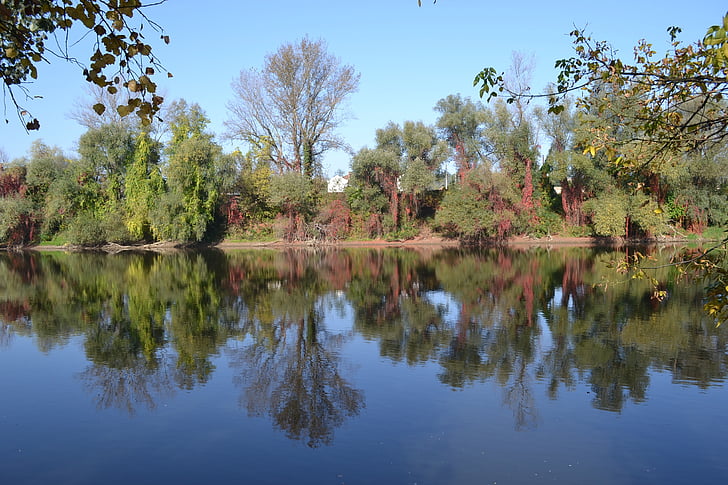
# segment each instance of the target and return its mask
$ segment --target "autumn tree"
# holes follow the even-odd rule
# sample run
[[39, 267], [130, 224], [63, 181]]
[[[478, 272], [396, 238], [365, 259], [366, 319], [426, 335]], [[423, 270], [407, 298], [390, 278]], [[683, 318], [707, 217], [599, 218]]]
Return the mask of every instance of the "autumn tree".
[[358, 89], [359, 75], [352, 66], [342, 65], [340, 60], [327, 52], [326, 43], [322, 40], [315, 41], [304, 38], [298, 42], [285, 44], [274, 53], [267, 55], [261, 70], [251, 69], [242, 71], [232, 85], [234, 97], [227, 105], [229, 117], [225, 123], [230, 138], [246, 142], [258, 149], [264, 149], [271, 162], [279, 172], [292, 171], [302, 173], [311, 178], [321, 171], [320, 156], [328, 150], [346, 148], [346, 144], [336, 135], [336, 130], [345, 119], [344, 101]]
[[[163, 34], [159, 25], [147, 17], [146, 10], [149, 6], [138, 0], [5, 0], [0, 7], [0, 73], [2, 77], [4, 102], [10, 101], [15, 108], [18, 117], [28, 130], [40, 129], [40, 123], [24, 104], [35, 96], [26, 85], [38, 77], [38, 65], [54, 57], [77, 65], [86, 81], [106, 90], [110, 94], [117, 93], [119, 84], [134, 95], [116, 108], [121, 117], [135, 112], [143, 123], [148, 125], [164, 100], [156, 94], [157, 85], [151, 77], [162, 68], [142, 30], [146, 26], [159, 35], [166, 44], [170, 38]], [[87, 63], [82, 63], [73, 48], [86, 36], [91, 36], [91, 52], [87, 54]], [[93, 109], [100, 114], [106, 110], [105, 104], [97, 103]], [[79, 33], [78, 40], [71, 36]]]
[[27, 187], [25, 166], [13, 165], [6, 168], [0, 165], [0, 244], [10, 246], [23, 246], [33, 241], [35, 234], [36, 222], [31, 201], [26, 197]]

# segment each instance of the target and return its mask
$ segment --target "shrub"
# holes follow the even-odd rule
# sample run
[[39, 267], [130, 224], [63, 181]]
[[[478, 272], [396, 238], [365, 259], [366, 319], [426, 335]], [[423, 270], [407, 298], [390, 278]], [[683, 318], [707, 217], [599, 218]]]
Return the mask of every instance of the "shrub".
[[321, 209], [316, 219], [316, 222], [323, 232], [323, 236], [328, 240], [339, 240], [345, 238], [349, 233], [351, 225], [351, 211], [345, 201], [338, 199], [334, 199]]
[[82, 212], [72, 219], [68, 225], [67, 234], [68, 241], [72, 244], [87, 246], [97, 246], [105, 243], [106, 240], [101, 221], [91, 213], [86, 212]]

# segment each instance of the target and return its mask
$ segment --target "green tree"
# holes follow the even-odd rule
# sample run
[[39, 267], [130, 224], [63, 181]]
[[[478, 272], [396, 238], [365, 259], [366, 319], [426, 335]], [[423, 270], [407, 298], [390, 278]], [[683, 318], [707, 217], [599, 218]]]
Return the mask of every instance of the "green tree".
[[442, 165], [448, 155], [448, 149], [446, 143], [438, 139], [435, 129], [421, 122], [405, 121], [399, 133], [402, 148], [401, 173], [398, 183], [398, 188], [401, 192], [405, 203], [405, 210], [408, 220], [418, 217], [427, 193], [434, 183]]
[[124, 185], [125, 224], [133, 239], [151, 239], [151, 230], [150, 213], [159, 199], [165, 193], [165, 184], [158, 165], [160, 155], [157, 146], [146, 133], [138, 134], [134, 158], [127, 170]]
[[353, 209], [369, 216], [370, 220], [366, 221], [368, 234], [375, 235], [381, 234], [383, 226], [382, 221], [383, 212], [388, 210], [390, 222], [386, 226], [386, 230], [391, 231], [398, 227], [399, 213], [399, 191], [397, 185], [397, 180], [401, 173], [401, 166], [400, 161], [401, 153], [396, 146], [384, 139], [391, 130], [377, 130], [378, 148], [374, 149], [363, 148], [352, 158], [352, 174], [349, 187], [347, 191], [349, 200]]
[[152, 232], [157, 239], [192, 242], [199, 242], [203, 240], [211, 228], [221, 195], [226, 190], [221, 175], [221, 166], [223, 162], [222, 148], [213, 141], [212, 135], [204, 131], [208, 121], [201, 109], [196, 104], [188, 105], [184, 101], [176, 103], [178, 107], [170, 121], [172, 139], [167, 148], [169, 157], [165, 169], [168, 192], [164, 195], [151, 213], [150, 220]]
[[72, 167], [77, 176], [70, 184], [76, 185], [76, 193], [70, 196], [77, 201], [67, 207], [75, 216], [69, 221], [70, 239], [80, 244], [94, 244], [106, 242], [129, 242], [130, 236], [123, 222], [125, 218], [124, 202], [125, 196], [124, 190], [127, 167], [133, 161], [135, 149], [135, 132], [126, 124], [108, 124], [88, 131], [80, 137], [78, 150], [80, 158]]
[[424, 197], [436, 180], [435, 174], [428, 168], [425, 161], [420, 158], [416, 158], [408, 163], [400, 179], [400, 186], [405, 197], [407, 204], [406, 210], [409, 220], [419, 216], [420, 210]]
[[30, 152], [30, 158], [27, 162], [26, 167], [27, 171], [26, 178], [28, 185], [28, 195], [37, 207], [42, 210], [44, 205], [46, 196], [51, 185], [62, 173], [68, 165], [68, 161], [59, 148], [46, 145], [41, 140], [37, 140], [31, 145]]
[[462, 181], [467, 173], [474, 168], [483, 156], [483, 149], [481, 137], [482, 126], [486, 119], [485, 107], [467, 98], [464, 99], [459, 95], [450, 95], [438, 101], [434, 109], [441, 114], [437, 121], [437, 126], [450, 147], [454, 152], [454, 156], [459, 178]]
[[603, 157], [583, 152], [584, 139], [588, 136], [588, 129], [582, 120], [590, 115], [575, 109], [569, 100], [565, 100], [565, 109], [557, 114], [549, 114], [537, 109], [537, 116], [541, 129], [550, 143], [550, 148], [542, 168], [548, 180], [550, 186], [560, 188], [560, 208], [567, 225], [580, 227], [589, 224], [589, 217], [583, 208], [584, 203], [616, 182], [608, 171]]

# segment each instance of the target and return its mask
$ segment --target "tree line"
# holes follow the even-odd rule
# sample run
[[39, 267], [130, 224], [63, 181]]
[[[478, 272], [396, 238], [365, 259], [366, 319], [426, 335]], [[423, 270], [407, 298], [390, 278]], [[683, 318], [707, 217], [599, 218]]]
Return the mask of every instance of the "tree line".
[[[436, 102], [437, 121], [432, 126], [415, 120], [391, 121], [375, 132], [375, 145], [353, 152], [345, 192], [329, 194], [320, 161], [327, 150], [349, 148], [335, 131], [347, 117], [342, 103], [358, 89], [359, 74], [327, 51], [325, 41], [306, 39], [286, 44], [265, 58], [262, 68], [243, 71], [234, 84], [223, 136], [248, 148], [227, 153], [208, 129], [209, 120], [201, 106], [180, 99], [166, 106], [159, 120], [138, 123], [124, 117], [123, 109], [99, 111], [97, 105], [125, 107], [134, 93], [97, 88], [73, 117], [89, 129], [78, 140], [78, 156], [72, 157], [37, 140], [25, 158], [0, 163], [0, 244], [19, 247], [46, 241], [61, 241], [82, 245], [168, 241], [189, 243], [239, 239], [281, 238], [290, 241], [384, 238], [403, 239], [434, 232], [469, 242], [501, 240], [520, 235], [539, 237], [552, 235], [626, 237], [684, 236], [728, 223], [728, 146], [722, 137], [693, 149], [658, 157], [660, 148], [634, 142], [647, 135], [644, 128], [623, 122], [627, 115], [639, 119], [643, 104], [615, 81], [605, 80], [580, 99], [561, 98], [559, 109], [534, 108], [524, 97], [499, 98], [487, 105], [455, 93]], [[529, 62], [524, 56], [514, 55], [512, 69], [499, 80], [512, 93], [529, 83]], [[629, 155], [630, 163], [615, 164], [613, 152], [596, 148], [600, 139]], [[710, 100], [710, 104], [724, 109], [724, 100]], [[694, 109], [705, 117], [705, 103]], [[681, 105], [683, 117], [692, 105]]]

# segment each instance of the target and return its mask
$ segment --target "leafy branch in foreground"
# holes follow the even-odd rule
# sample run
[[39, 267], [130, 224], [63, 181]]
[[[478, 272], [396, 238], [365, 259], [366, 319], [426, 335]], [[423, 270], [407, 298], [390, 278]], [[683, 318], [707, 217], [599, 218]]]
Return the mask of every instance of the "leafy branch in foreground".
[[480, 96], [489, 99], [505, 94], [509, 103], [519, 99], [547, 98], [550, 113], [557, 114], [564, 110], [564, 99], [570, 93], [578, 92], [577, 106], [587, 111], [610, 115], [618, 115], [611, 93], [632, 100], [634, 107], [628, 115], [619, 117], [620, 122], [634, 133], [634, 139], [628, 140], [595, 136], [593, 144], [586, 148], [592, 152], [601, 151], [619, 167], [633, 168], [632, 160], [628, 160], [623, 149], [626, 143], [638, 142], [648, 146], [653, 156], [696, 150], [721, 141], [728, 135], [728, 107], [724, 101], [728, 93], [728, 13], [722, 20], [722, 24], [709, 27], [703, 41], [685, 45], [676, 39], [681, 30], [677, 27], [670, 27], [671, 48], [663, 57], [658, 56], [652, 45], [643, 40], [634, 48], [634, 61], [630, 63], [621, 60], [608, 42], [594, 40], [579, 28], [571, 32], [576, 56], [556, 61], [555, 66], [560, 71], [554, 89], [544, 94], [511, 91], [505, 83], [503, 75], [491, 67], [483, 69], [474, 79], [474, 86], [480, 86]]
[[[658, 56], [652, 45], [643, 40], [635, 47], [633, 62], [622, 61], [608, 42], [594, 40], [581, 29], [572, 30], [575, 56], [556, 61], [555, 66], [559, 71], [556, 84], [551, 91], [544, 94], [513, 91], [493, 67], [487, 67], [475, 76], [474, 86], [480, 86], [480, 96], [490, 100], [501, 95], [507, 96], [507, 102], [544, 98], [548, 99], [548, 112], [557, 115], [565, 110], [570, 93], [577, 93], [576, 105], [589, 134], [581, 144], [584, 153], [594, 158], [599, 156], [610, 164], [616, 176], [627, 181], [637, 192], [650, 190], [638, 179], [646, 173], [653, 174], [653, 179], [667, 169], [699, 163], [715, 147], [725, 145], [728, 133], [728, 13], [719, 25], [710, 26], [701, 41], [686, 45], [676, 39], [681, 30], [677, 27], [669, 28], [670, 48], [664, 56]], [[728, 319], [728, 272], [725, 267], [725, 251], [728, 240], [724, 240], [693, 258], [671, 263], [682, 273], [690, 271], [708, 278], [705, 310], [719, 322]], [[616, 267], [618, 271], [631, 273], [633, 278], [644, 278], [652, 282], [657, 300], [667, 296], [657, 280], [644, 272], [649, 269], [641, 265], [647, 256], [638, 253]], [[716, 258], [708, 258], [708, 253], [723, 249]]]
[[[163, 69], [142, 32], [145, 25], [149, 25], [165, 43], [169, 43], [169, 37], [161, 33], [161, 27], [145, 15], [145, 8], [166, 2], [162, 0], [146, 5], [139, 0], [4, 0], [0, 5], [0, 71], [3, 83], [3, 95], [6, 114], [8, 97], [14, 107], [20, 120], [27, 130], [38, 130], [41, 124], [23, 105], [25, 101], [41, 97], [33, 94], [26, 85], [38, 78], [38, 65], [42, 62], [50, 63], [50, 59], [54, 57], [77, 65], [81, 68], [86, 81], [107, 90], [111, 94], [116, 94], [119, 84], [131, 94], [127, 103], [116, 107], [120, 116], [137, 113], [143, 125], [149, 124], [163, 102], [163, 98], [155, 94], [158, 85], [151, 79], [157, 71]], [[71, 54], [71, 48], [85, 40], [88, 35], [92, 40], [92, 50], [87, 63], [83, 63]], [[84, 34], [75, 41], [69, 37], [80, 28]], [[102, 115], [106, 107], [99, 103], [92, 108]]]

